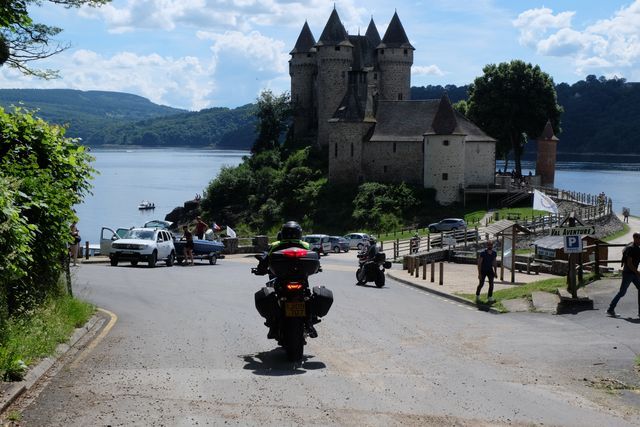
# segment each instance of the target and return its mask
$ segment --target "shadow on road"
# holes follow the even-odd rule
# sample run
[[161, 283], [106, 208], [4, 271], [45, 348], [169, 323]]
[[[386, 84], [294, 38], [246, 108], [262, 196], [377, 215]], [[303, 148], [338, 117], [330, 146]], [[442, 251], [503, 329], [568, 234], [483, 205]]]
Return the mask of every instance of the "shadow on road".
[[266, 376], [277, 376], [298, 375], [303, 374], [309, 370], [314, 370], [326, 368], [324, 363], [316, 361], [309, 361], [315, 356], [311, 355], [304, 355], [301, 363], [295, 363], [287, 360], [285, 351], [281, 348], [276, 348], [267, 352], [263, 352], [253, 355], [245, 355], [241, 356], [246, 363], [244, 369], [252, 370], [254, 374]]
[[382, 287], [377, 287], [374, 283], [368, 284], [370, 283], [356, 283], [356, 286], [367, 288], [382, 289], [388, 289], [388, 285], [384, 284], [386, 285]]

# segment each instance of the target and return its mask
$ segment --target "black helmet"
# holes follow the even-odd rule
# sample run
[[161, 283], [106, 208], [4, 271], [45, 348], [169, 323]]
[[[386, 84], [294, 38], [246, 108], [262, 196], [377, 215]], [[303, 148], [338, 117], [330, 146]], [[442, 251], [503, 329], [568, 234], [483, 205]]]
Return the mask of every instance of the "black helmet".
[[281, 238], [284, 240], [300, 240], [302, 236], [302, 228], [297, 222], [293, 221], [289, 221], [282, 226], [281, 231]]

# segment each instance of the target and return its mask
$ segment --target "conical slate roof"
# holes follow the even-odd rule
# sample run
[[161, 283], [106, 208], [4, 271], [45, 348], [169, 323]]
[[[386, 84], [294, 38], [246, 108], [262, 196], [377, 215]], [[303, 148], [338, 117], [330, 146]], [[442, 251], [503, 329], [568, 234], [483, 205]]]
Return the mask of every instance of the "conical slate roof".
[[370, 22], [366, 31], [365, 36], [374, 47], [379, 45], [381, 41], [381, 39], [378, 31], [373, 20], [373, 18], [371, 18]]
[[300, 53], [305, 53], [309, 52], [313, 50], [316, 43], [315, 39], [309, 27], [307, 22], [305, 21], [304, 25], [293, 49], [289, 54]]
[[405, 31], [396, 12], [395, 12], [382, 40], [381, 44], [377, 47], [382, 48], [406, 48], [415, 49], [410, 43], [408, 39]]
[[539, 140], [548, 140], [559, 141], [559, 139], [555, 136], [551, 122], [548, 120], [542, 133], [538, 139]]
[[316, 46], [321, 46], [326, 45], [330, 46], [341, 45], [351, 45], [348, 39], [348, 34], [341, 21], [335, 8], [334, 8]]
[[440, 135], [461, 134], [463, 133], [456, 118], [456, 115], [446, 92], [442, 96], [436, 113], [431, 126], [433, 132], [428, 132]]

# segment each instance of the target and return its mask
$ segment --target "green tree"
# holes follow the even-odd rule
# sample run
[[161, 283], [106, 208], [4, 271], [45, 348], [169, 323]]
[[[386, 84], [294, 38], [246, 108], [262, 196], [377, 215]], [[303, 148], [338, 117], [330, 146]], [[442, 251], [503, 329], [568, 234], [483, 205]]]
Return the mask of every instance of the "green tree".
[[1, 0], [0, 5], [0, 65], [5, 63], [27, 75], [32, 75], [47, 79], [57, 77], [57, 70], [39, 70], [31, 68], [29, 62], [49, 57], [65, 50], [70, 46], [56, 43], [53, 38], [60, 33], [62, 29], [34, 22], [29, 15], [28, 8], [33, 5], [39, 6], [45, 1], [63, 6], [67, 8], [78, 7], [84, 5], [96, 7], [107, 3], [112, 0]]
[[516, 172], [521, 173], [521, 157], [524, 145], [528, 138], [535, 138], [541, 134], [547, 121], [551, 120], [555, 133], [559, 133], [560, 116], [563, 110], [558, 104], [553, 79], [539, 67], [519, 60], [514, 60], [508, 63], [490, 64], [484, 67], [483, 76], [476, 78], [469, 90], [468, 117], [489, 134], [498, 140], [497, 155], [505, 158], [512, 150], [516, 164]]
[[264, 90], [257, 99], [257, 110], [256, 115], [258, 119], [257, 126], [258, 136], [252, 148], [252, 153], [258, 153], [267, 150], [275, 149], [280, 147], [280, 140], [286, 131], [290, 120], [291, 113], [290, 96], [286, 92], [278, 96], [274, 95], [270, 90]]

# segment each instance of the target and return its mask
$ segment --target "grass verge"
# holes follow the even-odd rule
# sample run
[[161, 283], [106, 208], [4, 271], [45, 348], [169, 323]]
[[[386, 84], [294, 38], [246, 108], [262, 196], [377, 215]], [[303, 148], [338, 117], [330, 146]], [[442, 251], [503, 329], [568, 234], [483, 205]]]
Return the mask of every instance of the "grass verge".
[[52, 299], [34, 311], [28, 316], [12, 319], [7, 322], [6, 331], [0, 346], [0, 374], [3, 381], [16, 381], [21, 380], [28, 366], [40, 359], [53, 354], [57, 345], [66, 341], [75, 329], [85, 324], [95, 310], [95, 306], [68, 296], [63, 296], [56, 299]]
[[[566, 277], [558, 277], [538, 281], [513, 287], [508, 289], [503, 289], [494, 291], [493, 296], [496, 301], [493, 305], [496, 310], [503, 312], [507, 312], [501, 301], [519, 298], [524, 298], [531, 300], [532, 292], [540, 291], [554, 293], [560, 288], [566, 287]], [[475, 301], [475, 294], [458, 293], [458, 295], [471, 301]], [[593, 279], [594, 275], [588, 274], [584, 277], [585, 281], [581, 286], [589, 282]], [[488, 304], [486, 299], [481, 299], [481, 303]]]
[[608, 242], [609, 242], [626, 234], [630, 231], [630, 227], [627, 223], [623, 223], [623, 229], [619, 231], [609, 235], [605, 236], [602, 240]]

